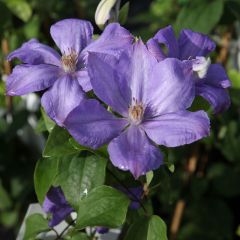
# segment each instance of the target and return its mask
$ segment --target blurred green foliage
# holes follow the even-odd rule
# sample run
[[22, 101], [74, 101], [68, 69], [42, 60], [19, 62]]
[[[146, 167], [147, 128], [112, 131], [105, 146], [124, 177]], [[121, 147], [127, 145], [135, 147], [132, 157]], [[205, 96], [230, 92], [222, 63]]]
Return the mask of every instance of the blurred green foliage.
[[[159, 28], [172, 24], [177, 33], [183, 28], [189, 28], [209, 34], [217, 43], [217, 52], [213, 57], [213, 61], [217, 59], [223, 47], [223, 37], [226, 32], [231, 35], [228, 54], [224, 62], [233, 85], [230, 91], [232, 102], [230, 110], [221, 115], [212, 117], [212, 129], [211, 136], [198, 144], [200, 150], [199, 157], [198, 174], [193, 175], [186, 186], [186, 163], [193, 149], [192, 145], [166, 152], [166, 165], [154, 172], [154, 176], [148, 175], [149, 193], [145, 204], [147, 209], [162, 217], [166, 222], [170, 226], [176, 202], [180, 199], [186, 200], [186, 206], [177, 240], [226, 240], [239, 239], [240, 213], [240, 82], [240, 0], [149, 0], [143, 1], [131, 0], [130, 4], [129, 15], [126, 25], [134, 34], [145, 40], [153, 36]], [[27, 108], [27, 100], [21, 97], [14, 97], [10, 103], [5, 94], [4, 85], [5, 75], [4, 60], [5, 56], [3, 47], [0, 53], [1, 76], [0, 89], [0, 209], [0, 239], [14, 240], [29, 203], [37, 201], [33, 186], [33, 174], [35, 165], [40, 158], [48, 133], [52, 130], [51, 135], [60, 134], [62, 138], [54, 136], [53, 140], [69, 141], [67, 147], [63, 149], [45, 148], [45, 155], [69, 150], [73, 154], [78, 148], [65, 132], [57, 131], [52, 122], [41, 111], [37, 111]], [[45, 43], [53, 45], [49, 32], [50, 25], [61, 19], [73, 17], [89, 19], [94, 24], [94, 15], [98, 0], [50, 0], [46, 1], [34, 0], [0, 0], [0, 39], [8, 42], [9, 50], [12, 51], [31, 38], [36, 38]], [[193, 109], [201, 108], [210, 109], [203, 100], [197, 100]], [[118, 170], [113, 170], [121, 180], [128, 182], [131, 177], [127, 172], [123, 177]], [[40, 222], [46, 229], [46, 224], [41, 218], [29, 220], [29, 224]], [[129, 214], [127, 221], [129, 225], [140, 215]], [[38, 197], [42, 202], [45, 192], [37, 192]], [[107, 182], [112, 184], [115, 180], [107, 174]], [[43, 171], [40, 159], [37, 166], [39, 172]], [[47, 192], [48, 185], [47, 181], [42, 183]], [[95, 25], [95, 34], [102, 33]], [[53, 162], [48, 162], [54, 172]], [[156, 228], [145, 224], [147, 228]], [[35, 173], [35, 178], [39, 177]], [[52, 141], [50, 137], [48, 141]]]

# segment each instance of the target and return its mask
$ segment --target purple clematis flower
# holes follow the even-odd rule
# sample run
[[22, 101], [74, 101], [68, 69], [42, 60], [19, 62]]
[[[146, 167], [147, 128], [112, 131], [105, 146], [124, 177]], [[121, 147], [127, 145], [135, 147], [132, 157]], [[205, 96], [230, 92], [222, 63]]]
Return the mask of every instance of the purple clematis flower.
[[[199, 95], [206, 99], [211, 105], [215, 113], [219, 113], [227, 109], [230, 105], [230, 99], [226, 89], [231, 86], [230, 82], [223, 67], [219, 64], [211, 64], [210, 59], [205, 57], [215, 49], [215, 43], [209, 39], [206, 35], [199, 33], [186, 29], [182, 30], [178, 39], [175, 38], [174, 32], [171, 26], [169, 26], [160, 30], [159, 30], [157, 34], [151, 39], [147, 42], [147, 46], [150, 52], [152, 52], [158, 61], [161, 61], [166, 58], [177, 58], [181, 60], [188, 60], [192, 62], [192, 69], [194, 73], [193, 78], [196, 84], [196, 95]], [[161, 44], [165, 45], [168, 51], [166, 55], [160, 45]]]
[[101, 234], [105, 234], [109, 232], [109, 228], [105, 227], [97, 226], [99, 227], [95, 227], [97, 228], [95, 229], [97, 233]]
[[49, 222], [49, 227], [53, 227], [55, 226], [65, 219], [70, 213], [74, 211], [74, 209], [70, 207], [70, 206], [66, 200], [62, 191], [60, 187], [51, 187], [47, 194], [43, 203], [43, 209], [46, 213], [50, 213], [52, 214], [52, 218]]
[[47, 113], [57, 124], [61, 126], [69, 112], [78, 105], [84, 98], [84, 94], [83, 89], [86, 92], [92, 89], [87, 70], [88, 52], [92, 51], [118, 55], [123, 49], [131, 44], [133, 40], [133, 36], [125, 29], [116, 23], [108, 25], [98, 40], [92, 41], [93, 32], [93, 28], [90, 22], [76, 19], [67, 19], [58, 22], [51, 26], [50, 32], [53, 39], [61, 52], [61, 56], [53, 49], [33, 39], [22, 45], [22, 47], [14, 51], [8, 56], [8, 61], [16, 58], [20, 59], [24, 64], [19, 65], [14, 68], [12, 74], [8, 77], [7, 84], [7, 94], [12, 96], [17, 95], [23, 95], [32, 92], [46, 90], [42, 97], [41, 101], [42, 105]]
[[185, 63], [177, 59], [168, 59], [158, 62], [141, 41], [138, 41], [125, 53], [118, 59], [106, 54], [95, 53], [91, 53], [89, 57], [89, 72], [92, 86], [95, 93], [102, 101], [112, 108], [113, 112], [118, 113], [119, 117], [106, 110], [97, 100], [85, 100], [67, 116], [65, 126], [73, 137], [81, 144], [95, 149], [105, 144], [109, 143], [108, 150], [112, 163], [117, 167], [123, 170], [130, 170], [136, 179], [150, 170], [158, 168], [163, 162], [163, 157], [157, 145], [164, 145], [168, 147], [174, 147], [190, 143], [209, 135], [209, 120], [205, 111], [191, 112], [185, 110], [191, 105], [194, 98], [194, 89], [191, 74]]
[[143, 188], [141, 187], [132, 187], [128, 189], [128, 190], [120, 186], [118, 186], [117, 189], [118, 189], [124, 193], [130, 198], [131, 202], [129, 206], [129, 208], [133, 209], [137, 209], [140, 208], [140, 204], [139, 202], [141, 199], [144, 193]]

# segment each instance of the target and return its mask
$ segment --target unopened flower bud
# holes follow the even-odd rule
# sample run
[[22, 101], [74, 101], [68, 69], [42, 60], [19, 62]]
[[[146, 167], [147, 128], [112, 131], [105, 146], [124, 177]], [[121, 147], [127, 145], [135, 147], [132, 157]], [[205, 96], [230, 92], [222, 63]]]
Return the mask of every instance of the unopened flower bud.
[[101, 0], [100, 3], [99, 3], [95, 13], [95, 21], [99, 28], [102, 29], [103, 29], [105, 25], [109, 22], [115, 22], [118, 20], [120, 4], [121, 1], [119, 0]]

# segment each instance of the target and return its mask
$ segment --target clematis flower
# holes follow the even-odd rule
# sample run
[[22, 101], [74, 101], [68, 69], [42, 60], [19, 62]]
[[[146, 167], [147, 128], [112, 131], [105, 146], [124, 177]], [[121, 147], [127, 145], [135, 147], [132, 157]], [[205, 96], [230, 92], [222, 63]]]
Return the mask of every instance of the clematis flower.
[[164, 145], [168, 147], [175, 147], [190, 143], [209, 135], [209, 120], [205, 111], [191, 112], [185, 110], [191, 105], [194, 98], [194, 89], [191, 74], [185, 63], [177, 59], [168, 59], [158, 62], [148, 50], [142, 41], [138, 41], [130, 48], [129, 53], [123, 53], [119, 59], [113, 57], [106, 54], [95, 53], [91, 53], [89, 57], [89, 73], [94, 93], [106, 104], [111, 107], [112, 111], [118, 113], [118, 117], [106, 110], [96, 99], [85, 100], [67, 116], [65, 126], [73, 137], [82, 145], [95, 149], [105, 144], [109, 143], [108, 150], [112, 163], [117, 167], [123, 170], [130, 170], [135, 179], [149, 171], [158, 168], [163, 162], [163, 156], [157, 145]]
[[[151, 39], [147, 42], [147, 46], [150, 52], [155, 56], [158, 61], [161, 61], [166, 58], [177, 58], [181, 60], [188, 60], [192, 62], [192, 69], [194, 73], [193, 78], [196, 84], [196, 95], [199, 95], [206, 99], [211, 105], [215, 113], [221, 112], [225, 110], [229, 107], [230, 103], [230, 99], [226, 89], [231, 86], [230, 82], [223, 67], [219, 64], [210, 64], [210, 59], [206, 57], [210, 53], [215, 49], [215, 43], [209, 39], [206, 35], [199, 33], [186, 29], [182, 30], [178, 39], [175, 38], [174, 32], [171, 26], [169, 26], [160, 30], [159, 30], [157, 34]], [[160, 44], [165, 45], [168, 51], [167, 54], [165, 54]]]
[[53, 39], [61, 51], [61, 55], [53, 49], [33, 39], [24, 44], [18, 49], [12, 52], [8, 57], [9, 61], [15, 58], [19, 59], [24, 63], [14, 68], [12, 74], [8, 77], [7, 84], [7, 94], [12, 96], [25, 94], [38, 91], [46, 90], [41, 99], [41, 103], [47, 113], [57, 124], [61, 126], [69, 112], [78, 105], [84, 98], [84, 94], [83, 89], [86, 92], [92, 89], [87, 70], [88, 51], [107, 53], [117, 55], [134, 40], [132, 35], [125, 29], [116, 23], [110, 24], [96, 41], [92, 41], [93, 32], [93, 28], [90, 22], [76, 19], [65, 19], [51, 26], [50, 32]]
[[140, 208], [140, 204], [139, 202], [141, 199], [144, 193], [143, 188], [141, 187], [134, 187], [128, 188], [128, 190], [120, 186], [119, 186], [116, 188], [126, 194], [130, 198], [131, 202], [129, 206], [130, 209], [136, 209]]
[[97, 233], [101, 234], [105, 234], [109, 232], [109, 228], [105, 227], [96, 227], [96, 229], [95, 229]]
[[49, 227], [53, 227], [57, 225], [67, 217], [70, 213], [74, 211], [74, 209], [70, 207], [70, 206], [66, 200], [62, 191], [60, 187], [51, 187], [47, 194], [43, 203], [43, 210], [47, 213], [51, 213], [52, 215], [52, 217], [50, 221], [49, 222]]

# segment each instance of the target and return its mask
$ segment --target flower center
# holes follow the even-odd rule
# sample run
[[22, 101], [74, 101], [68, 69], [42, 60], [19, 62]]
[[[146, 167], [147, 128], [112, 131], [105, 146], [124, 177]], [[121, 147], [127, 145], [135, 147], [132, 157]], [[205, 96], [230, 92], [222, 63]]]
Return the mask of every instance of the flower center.
[[144, 107], [142, 103], [138, 103], [136, 99], [132, 99], [134, 100], [132, 105], [130, 106], [128, 110], [129, 116], [130, 121], [134, 124], [137, 125], [141, 123], [143, 119], [144, 111]]
[[62, 66], [64, 71], [67, 73], [71, 73], [76, 71], [76, 67], [78, 59], [78, 54], [74, 51], [70, 51], [72, 52], [68, 55], [63, 55], [61, 59]]

